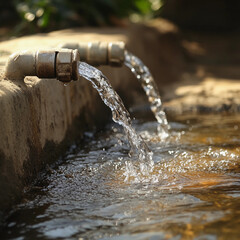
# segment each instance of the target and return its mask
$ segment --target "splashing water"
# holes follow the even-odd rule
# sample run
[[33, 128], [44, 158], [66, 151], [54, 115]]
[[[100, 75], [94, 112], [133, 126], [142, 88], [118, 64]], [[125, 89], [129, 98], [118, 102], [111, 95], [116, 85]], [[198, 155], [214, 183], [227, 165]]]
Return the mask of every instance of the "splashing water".
[[[55, 165], [50, 166], [48, 173], [44, 173], [29, 191], [23, 192], [24, 201], [10, 212], [6, 220], [0, 228], [1, 239], [10, 240], [30, 239], [39, 240], [62, 239], [120, 240], [127, 239], [194, 239], [223, 240], [240, 239], [239, 225], [240, 213], [240, 173], [239, 169], [240, 155], [240, 131], [240, 116], [217, 116], [200, 114], [192, 117], [184, 115], [178, 116], [171, 124], [171, 136], [175, 133], [182, 133], [178, 141], [167, 141], [163, 143], [154, 140], [157, 136], [154, 129], [156, 122], [144, 120], [133, 126], [138, 132], [142, 129], [148, 132], [147, 140], [154, 152], [154, 169], [143, 182], [132, 177], [126, 183], [123, 174], [125, 170], [124, 160], [128, 159], [123, 149], [128, 148], [125, 140], [121, 146], [117, 141], [126, 135], [115, 124], [110, 128], [96, 134], [87, 133], [83, 146], [73, 145], [61, 160]], [[148, 119], [147, 113], [143, 113], [143, 117]]]
[[151, 105], [151, 109], [155, 116], [159, 124], [158, 129], [159, 134], [163, 140], [170, 136], [169, 135], [169, 128], [170, 128], [167, 120], [165, 112], [164, 112], [159, 92], [155, 82], [149, 70], [140, 59], [135, 56], [127, 51], [125, 51], [125, 65], [130, 68], [141, 84], [146, 94]]
[[[113, 121], [117, 123], [123, 127], [126, 134], [129, 142], [131, 146], [131, 152], [136, 154], [140, 163], [140, 167], [142, 175], [148, 175], [153, 167], [152, 152], [148, 148], [146, 144], [142, 138], [135, 132], [131, 125], [131, 120], [129, 112], [126, 109], [120, 97], [114, 90], [106, 77], [102, 73], [102, 72], [95, 68], [87, 64], [88, 63], [79, 62], [78, 69], [79, 75], [90, 81], [95, 89], [97, 90], [104, 103], [111, 109], [112, 113], [112, 117]], [[134, 167], [130, 162], [129, 164]]]

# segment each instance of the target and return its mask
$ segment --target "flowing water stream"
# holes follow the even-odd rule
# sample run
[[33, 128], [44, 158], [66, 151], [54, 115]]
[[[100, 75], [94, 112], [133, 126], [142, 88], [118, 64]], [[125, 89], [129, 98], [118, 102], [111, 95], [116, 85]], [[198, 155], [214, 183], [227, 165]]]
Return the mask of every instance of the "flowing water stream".
[[[102, 72], [95, 68], [83, 62], [79, 62], [79, 68], [78, 66], [79, 75], [90, 81], [95, 89], [97, 90], [104, 103], [111, 109], [112, 113], [112, 117], [113, 121], [117, 123], [123, 127], [126, 134], [129, 142], [131, 146], [131, 152], [137, 156], [137, 163], [141, 169], [141, 174], [148, 175], [152, 169], [153, 165], [152, 156], [152, 152], [148, 148], [146, 144], [142, 138], [135, 131], [132, 127], [132, 124], [130, 116], [118, 94], [115, 92], [108, 80], [102, 73]], [[132, 160], [128, 162], [128, 165], [132, 172], [134, 169], [133, 161], [133, 157]]]
[[1, 239], [34, 240], [66, 239], [70, 240], [101, 239], [121, 240], [130, 239], [204, 239], [208, 240], [219, 239], [223, 240], [240, 239], [239, 227], [240, 223], [240, 171], [239, 167], [240, 155], [240, 116], [211, 116], [207, 115], [189, 116], [180, 116], [170, 121], [171, 128], [170, 132], [171, 136], [166, 142], [162, 142], [156, 133], [157, 123], [144, 112], [138, 121], [132, 122], [135, 129], [140, 132], [153, 151], [154, 168], [147, 176], [135, 176], [125, 163], [129, 161], [128, 150], [128, 144], [124, 139], [124, 134], [118, 124], [109, 125], [104, 132], [95, 134], [90, 132], [86, 133], [83, 145], [78, 147], [73, 145], [62, 159], [48, 170], [24, 196], [23, 202], [12, 210], [5, 222], [5, 226], [0, 233]]
[[150, 106], [153, 113], [159, 124], [158, 129], [159, 134], [163, 140], [169, 137], [169, 125], [166, 116], [165, 112], [163, 108], [158, 88], [151, 73], [144, 63], [137, 57], [131, 53], [127, 51], [125, 51], [125, 65], [130, 68], [141, 84], [141, 85], [147, 96], [150, 103]]

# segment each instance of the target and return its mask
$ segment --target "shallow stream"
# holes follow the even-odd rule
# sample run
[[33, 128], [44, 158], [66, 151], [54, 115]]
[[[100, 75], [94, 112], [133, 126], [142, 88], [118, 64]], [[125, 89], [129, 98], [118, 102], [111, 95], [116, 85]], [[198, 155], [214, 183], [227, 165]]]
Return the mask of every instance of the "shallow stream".
[[153, 118], [145, 116], [134, 122], [134, 126], [144, 139], [153, 153], [154, 167], [149, 175], [142, 174], [141, 167], [137, 161], [128, 156], [129, 146], [121, 128], [115, 125], [109, 125], [105, 132], [95, 134], [86, 133], [83, 145], [79, 147], [73, 145], [62, 159], [54, 166], [49, 167], [48, 172], [43, 174], [38, 182], [24, 195], [24, 200], [10, 214], [1, 233], [1, 239], [40, 239], [44, 240], [49, 239], [148, 239], [240, 239], [240, 173], [239, 169], [240, 157], [240, 116], [193, 115], [189, 116], [181, 116], [169, 121], [171, 126], [170, 137], [162, 141], [157, 132], [158, 125]]

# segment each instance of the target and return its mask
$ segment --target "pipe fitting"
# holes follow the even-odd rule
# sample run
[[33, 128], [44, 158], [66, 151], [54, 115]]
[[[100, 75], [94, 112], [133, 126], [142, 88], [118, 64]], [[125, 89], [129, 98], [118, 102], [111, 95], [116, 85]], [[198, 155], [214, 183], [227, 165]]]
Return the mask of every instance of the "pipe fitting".
[[55, 64], [56, 52], [51, 50], [40, 50], [32, 54], [35, 54], [35, 60], [36, 76], [38, 76], [40, 78], [55, 78]]
[[80, 60], [94, 66], [104, 65], [117, 66], [122, 66], [124, 62], [124, 56], [125, 46], [124, 42], [82, 42], [80, 43], [66, 43], [59, 46], [59, 47], [63, 48], [74, 49], [78, 49], [80, 54]]
[[77, 62], [81, 59], [77, 50], [62, 49], [60, 50], [53, 50], [23, 51], [12, 54], [9, 58], [6, 64], [5, 71], [5, 77], [11, 80], [24, 80], [25, 76], [37, 76], [40, 78], [56, 78], [61, 81], [66, 82], [78, 79], [78, 75]]
[[72, 80], [78, 80], [78, 74], [77, 63], [80, 59], [79, 53], [78, 50], [72, 50], [72, 51], [68, 49], [61, 49], [63, 50], [59, 51], [56, 57], [56, 78], [60, 81], [65, 82], [69, 82]]

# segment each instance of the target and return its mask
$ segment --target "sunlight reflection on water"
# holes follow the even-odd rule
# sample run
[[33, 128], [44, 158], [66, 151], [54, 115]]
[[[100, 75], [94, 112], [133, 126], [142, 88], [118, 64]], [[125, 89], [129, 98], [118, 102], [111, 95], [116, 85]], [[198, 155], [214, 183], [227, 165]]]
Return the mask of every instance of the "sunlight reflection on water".
[[[80, 149], [76, 147], [70, 150], [62, 162], [51, 169], [51, 173], [43, 175], [42, 179], [25, 196], [25, 202], [17, 206], [16, 210], [10, 215], [6, 223], [6, 227], [1, 235], [6, 239], [118, 239], [238, 239], [240, 235], [238, 228], [240, 221], [240, 176], [239, 172], [240, 144], [240, 133], [235, 128], [240, 126], [239, 116], [197, 116], [193, 117], [185, 116], [171, 121], [171, 137], [164, 141], [158, 139], [155, 122], [147, 120], [135, 123], [136, 130], [141, 134], [150, 147], [154, 154], [153, 159], [155, 163], [153, 172], [147, 176], [143, 176], [138, 170], [140, 162], [132, 162], [128, 154], [128, 146], [122, 132], [114, 125], [104, 132], [94, 136], [87, 134], [85, 144]], [[131, 171], [131, 164], [135, 166], [133, 174]]]

